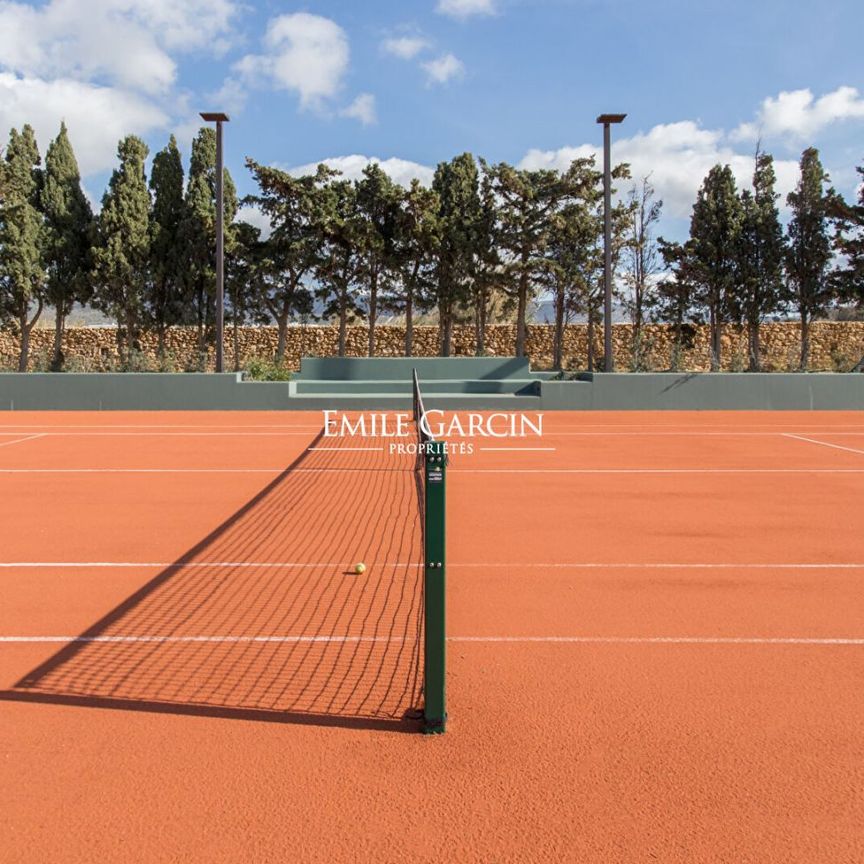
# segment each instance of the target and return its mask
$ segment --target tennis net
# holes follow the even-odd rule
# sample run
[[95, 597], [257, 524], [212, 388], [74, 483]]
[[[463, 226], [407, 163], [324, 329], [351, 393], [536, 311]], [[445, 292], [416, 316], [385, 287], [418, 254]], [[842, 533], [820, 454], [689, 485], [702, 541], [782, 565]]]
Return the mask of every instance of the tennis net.
[[419, 479], [418, 487], [422, 514], [424, 562], [423, 586], [424, 606], [424, 729], [431, 734], [443, 733], [446, 725], [445, 677], [446, 659], [446, 589], [445, 570], [446, 474], [447, 458], [445, 443], [436, 439], [431, 433], [416, 368], [413, 372], [413, 417], [417, 434], [417, 471]]

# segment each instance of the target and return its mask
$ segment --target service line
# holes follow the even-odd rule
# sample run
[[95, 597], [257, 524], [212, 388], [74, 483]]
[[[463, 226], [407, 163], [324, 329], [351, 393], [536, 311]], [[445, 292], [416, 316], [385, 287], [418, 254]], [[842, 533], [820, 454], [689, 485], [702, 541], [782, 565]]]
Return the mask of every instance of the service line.
[[858, 454], [864, 455], [864, 450], [844, 446], [822, 441], [796, 434], [790, 433], [783, 433], [783, 437], [797, 440], [830, 448]]
[[[851, 646], [864, 646], [864, 637], [765, 637], [681, 636], [494, 636], [448, 636], [446, 641], [454, 643], [569, 644], [636, 644], [659, 645], [719, 645], [736, 646], [740, 645]], [[163, 644], [234, 643], [331, 643], [340, 644], [369, 643], [412, 644], [416, 641], [402, 637], [366, 636], [269, 635], [263, 636], [228, 636], [208, 635], [186, 636], [131, 635], [77, 636], [50, 635], [38, 636], [9, 635], [0, 637], [0, 644], [41, 644], [52, 643], [75, 644], [108, 644], [151, 643]]]
[[[683, 475], [792, 474], [864, 474], [864, 468], [641, 468], [460, 468], [451, 466], [448, 472], [463, 474], [549, 474], [572, 475]], [[0, 474], [272, 474], [288, 473], [293, 474], [350, 473], [409, 472], [414, 468], [373, 466], [359, 467], [293, 468], [289, 470], [285, 466], [266, 468], [93, 468], [0, 468]], [[344, 452], [352, 448], [313, 448]], [[384, 448], [359, 448], [365, 451], [374, 449], [380, 451]]]
[[45, 433], [37, 433], [25, 437], [10, 441], [7, 441], [0, 443], [0, 447], [8, 446], [19, 443], [44, 437]]
[[[864, 569], [864, 562], [653, 562], [457, 562], [447, 562], [448, 569], [504, 569], [516, 572], [527, 569], [615, 570], [621, 569], [634, 570], [853, 570]], [[77, 569], [178, 568], [245, 568], [280, 569], [330, 567], [346, 569], [353, 567], [353, 562], [337, 561], [310, 562], [306, 561], [183, 561], [165, 562], [69, 561], [0, 561], [0, 569], [42, 569], [73, 568]], [[378, 562], [373, 560], [368, 562], [369, 568], [422, 568], [420, 562]]]

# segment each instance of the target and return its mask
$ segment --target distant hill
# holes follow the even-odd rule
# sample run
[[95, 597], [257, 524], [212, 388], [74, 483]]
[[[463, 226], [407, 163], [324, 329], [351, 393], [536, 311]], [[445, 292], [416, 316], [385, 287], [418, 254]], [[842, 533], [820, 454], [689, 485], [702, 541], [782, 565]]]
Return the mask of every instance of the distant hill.
[[[75, 305], [67, 320], [66, 327], [89, 327], [112, 326], [115, 322], [100, 311], [92, 307]], [[55, 313], [53, 308], [46, 306], [37, 323], [37, 328], [44, 329], [53, 329], [55, 322]]]

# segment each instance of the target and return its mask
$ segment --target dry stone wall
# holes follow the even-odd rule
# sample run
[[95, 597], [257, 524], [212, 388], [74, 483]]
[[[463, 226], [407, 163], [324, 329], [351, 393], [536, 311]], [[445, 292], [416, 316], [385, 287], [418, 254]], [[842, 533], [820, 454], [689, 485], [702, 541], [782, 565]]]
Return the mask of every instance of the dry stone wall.
[[[691, 327], [684, 350], [675, 351], [673, 330], [664, 324], [643, 326], [638, 363], [634, 349], [632, 324], [617, 324], [612, 328], [616, 370], [662, 371], [672, 369], [703, 371], [710, 369], [709, 333], [707, 327]], [[864, 356], [864, 322], [820, 322], [812, 325], [810, 369], [814, 371], [846, 371]], [[64, 341], [64, 365], [68, 371], [115, 371], [121, 369], [115, 327], [77, 327], [66, 330]], [[801, 329], [796, 322], [764, 324], [761, 330], [764, 370], [790, 372], [798, 368]], [[338, 331], [330, 326], [297, 326], [289, 329], [284, 365], [297, 370], [302, 356], [336, 356]], [[174, 328], [167, 333], [165, 370], [187, 371], [213, 367], [214, 358], [212, 347], [204, 363], [199, 359], [196, 330], [190, 328]], [[245, 369], [254, 360], [272, 361], [276, 352], [277, 330], [271, 327], [247, 327], [238, 331], [239, 367]], [[552, 368], [553, 328], [549, 325], [529, 325], [526, 350], [535, 369]], [[739, 372], [747, 368], [746, 334], [740, 327], [725, 327], [722, 339], [723, 369]], [[587, 369], [588, 342], [586, 325], [568, 325], [564, 340], [564, 369]], [[515, 326], [493, 326], [488, 329], [485, 354], [492, 356], [512, 356], [515, 352]], [[404, 356], [404, 327], [387, 325], [376, 328], [377, 356]], [[43, 371], [49, 368], [53, 331], [37, 328], [31, 338], [31, 370]], [[144, 335], [130, 366], [138, 370], [159, 370], [156, 336]], [[414, 352], [415, 356], [436, 356], [439, 330], [434, 326], [415, 327]], [[5, 370], [16, 369], [19, 340], [14, 332], [0, 330], [0, 366]], [[453, 353], [457, 356], [474, 356], [474, 332], [471, 326], [456, 326], [453, 337]], [[367, 356], [368, 331], [365, 326], [348, 328], [347, 355]], [[235, 367], [233, 332], [226, 332], [225, 363], [228, 370]], [[594, 357], [602, 357], [602, 329], [595, 333]]]

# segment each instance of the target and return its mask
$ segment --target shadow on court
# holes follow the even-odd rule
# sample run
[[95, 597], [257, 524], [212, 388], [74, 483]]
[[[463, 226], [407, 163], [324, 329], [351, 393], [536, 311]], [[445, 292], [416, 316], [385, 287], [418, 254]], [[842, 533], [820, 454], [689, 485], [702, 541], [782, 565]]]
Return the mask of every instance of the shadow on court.
[[[416, 730], [422, 698], [422, 532], [413, 459], [372, 452], [350, 453], [308, 448], [291, 465], [220, 526], [77, 638], [0, 695], [0, 699], [241, 719], [404, 731]], [[363, 576], [353, 575], [346, 566], [360, 559], [370, 565]], [[319, 435], [308, 447], [334, 447]]]

